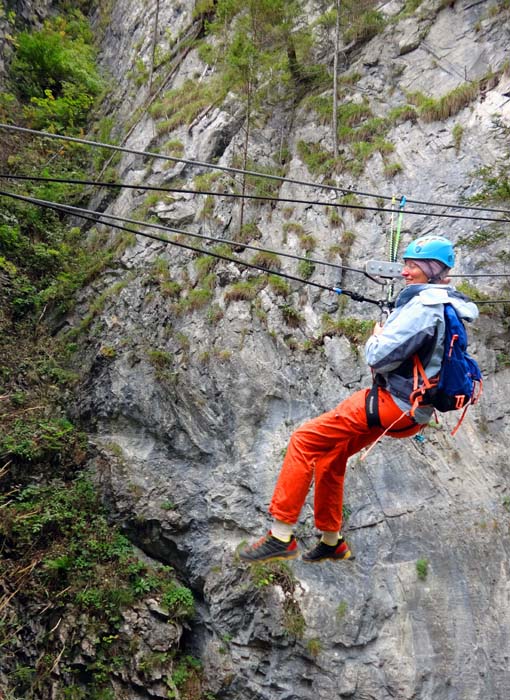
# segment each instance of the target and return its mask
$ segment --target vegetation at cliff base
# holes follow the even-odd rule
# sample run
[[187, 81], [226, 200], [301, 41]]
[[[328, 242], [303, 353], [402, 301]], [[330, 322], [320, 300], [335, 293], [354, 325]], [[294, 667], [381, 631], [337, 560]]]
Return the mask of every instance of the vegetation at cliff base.
[[[89, 697], [96, 697], [100, 690], [110, 687], [109, 680], [117, 674], [132, 651], [132, 641], [125, 632], [123, 611], [136, 605], [149, 595], [160, 600], [160, 604], [174, 623], [193, 615], [194, 603], [191, 591], [177, 583], [169, 567], [151, 568], [136, 557], [129, 541], [109, 523], [94, 486], [83, 473], [71, 478], [69, 472], [62, 470], [68, 481], [54, 479], [45, 484], [30, 484], [3, 494], [0, 500], [2, 519], [0, 526], [0, 544], [2, 552], [0, 615], [3, 655], [17, 659], [10, 676], [13, 690], [24, 697], [48, 697], [52, 688], [60, 685], [53, 673], [59, 666], [59, 674], [68, 688], [75, 688], [76, 697], [84, 697], [79, 688], [88, 688]], [[18, 651], [19, 634], [27, 625], [27, 606], [45, 634], [37, 641], [39, 659], [32, 658], [32, 644], [21, 655]], [[78, 663], [75, 646], [81, 635], [90, 637], [94, 652]], [[30, 669], [31, 673], [21, 674], [20, 668]]]

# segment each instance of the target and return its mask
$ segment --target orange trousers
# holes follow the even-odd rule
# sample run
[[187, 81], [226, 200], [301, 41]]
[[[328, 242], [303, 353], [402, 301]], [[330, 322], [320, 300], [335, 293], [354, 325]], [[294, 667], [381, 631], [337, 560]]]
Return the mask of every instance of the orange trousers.
[[365, 406], [368, 389], [358, 391], [339, 404], [336, 408], [305, 423], [292, 434], [272, 498], [269, 511], [274, 518], [290, 524], [296, 524], [313, 479], [315, 483], [314, 494], [314, 514], [316, 527], [320, 530], [333, 532], [341, 529], [344, 482], [347, 460], [382, 435], [395, 421], [394, 430], [386, 434], [392, 437], [406, 437], [416, 434], [423, 426], [416, 423], [397, 406], [388, 392], [380, 387], [378, 396], [381, 427], [368, 427]]

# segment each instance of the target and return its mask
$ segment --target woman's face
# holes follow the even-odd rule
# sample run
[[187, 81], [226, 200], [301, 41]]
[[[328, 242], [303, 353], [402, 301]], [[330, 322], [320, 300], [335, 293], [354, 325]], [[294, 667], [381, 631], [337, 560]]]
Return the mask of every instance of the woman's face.
[[425, 284], [429, 281], [426, 275], [416, 263], [412, 260], [405, 260], [403, 269], [401, 274], [405, 281], [406, 286], [412, 284]]

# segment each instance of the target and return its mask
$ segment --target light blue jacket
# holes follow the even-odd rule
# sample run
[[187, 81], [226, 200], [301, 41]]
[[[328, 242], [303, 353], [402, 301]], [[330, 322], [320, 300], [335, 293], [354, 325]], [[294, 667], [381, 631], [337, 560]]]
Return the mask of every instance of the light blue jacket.
[[[413, 389], [412, 356], [417, 353], [421, 360], [427, 377], [431, 378], [439, 372], [442, 360], [445, 329], [443, 307], [444, 303], [450, 303], [464, 321], [474, 321], [478, 316], [478, 310], [475, 304], [469, 301], [461, 294], [446, 285], [426, 284], [413, 284], [404, 288], [397, 298], [394, 310], [387, 319], [381, 334], [370, 337], [365, 346], [366, 360], [380, 382], [385, 386], [401, 409], [406, 412], [411, 406], [409, 397]], [[414, 418], [420, 423], [429, 422], [432, 409], [418, 409]]]

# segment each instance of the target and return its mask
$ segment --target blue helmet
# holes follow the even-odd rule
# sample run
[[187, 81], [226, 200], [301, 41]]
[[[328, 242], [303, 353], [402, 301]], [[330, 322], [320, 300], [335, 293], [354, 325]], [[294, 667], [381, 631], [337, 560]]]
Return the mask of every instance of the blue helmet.
[[454, 250], [451, 242], [442, 236], [430, 234], [419, 238], [409, 244], [403, 254], [403, 259], [420, 260], [435, 260], [440, 262], [449, 268], [453, 267], [455, 260]]

